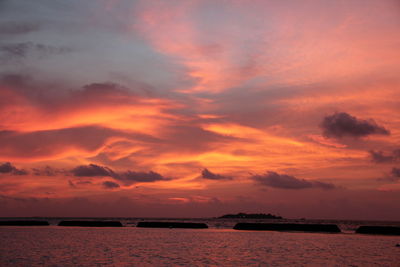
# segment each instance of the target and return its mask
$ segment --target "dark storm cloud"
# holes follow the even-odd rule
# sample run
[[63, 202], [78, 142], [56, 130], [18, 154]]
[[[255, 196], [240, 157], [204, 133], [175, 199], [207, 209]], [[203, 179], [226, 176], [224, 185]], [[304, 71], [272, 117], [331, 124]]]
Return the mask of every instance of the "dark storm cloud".
[[119, 188], [120, 186], [120, 185], [114, 182], [110, 181], [106, 181], [102, 183], [103, 187], [107, 189], [112, 189]]
[[396, 183], [400, 181], [400, 168], [393, 167], [390, 172], [389, 174], [384, 177], [376, 179], [379, 181], [387, 183]]
[[111, 177], [121, 182], [126, 185], [130, 185], [139, 182], [147, 182], [166, 181], [171, 179], [164, 177], [158, 173], [153, 171], [145, 172], [137, 172], [129, 170], [124, 172], [115, 172], [110, 168], [97, 165], [93, 164], [85, 165], [78, 166], [70, 171], [75, 177]]
[[271, 187], [275, 188], [286, 189], [300, 189], [315, 188], [319, 188], [327, 190], [336, 188], [336, 186], [330, 183], [326, 183], [318, 181], [311, 181], [297, 178], [293, 176], [282, 174], [277, 173], [269, 170], [266, 174], [262, 175], [256, 175], [252, 176], [253, 180], [262, 185]]
[[32, 168], [32, 173], [37, 176], [49, 176], [64, 175], [68, 175], [69, 173], [64, 169], [59, 169], [48, 166], [44, 166], [46, 167], [36, 168]]
[[78, 166], [71, 170], [71, 172], [74, 176], [81, 177], [94, 177], [99, 176], [101, 177], [106, 176], [113, 177], [116, 175], [112, 170], [107, 167], [104, 167], [93, 164], [88, 164], [90, 165], [84, 165]]
[[9, 22], [4, 22], [0, 23], [0, 35], [18, 35], [25, 34], [38, 31], [40, 27], [39, 23], [27, 22], [23, 22], [7, 21]]
[[42, 58], [51, 55], [60, 54], [64, 54], [72, 51], [71, 49], [64, 47], [59, 47], [50, 45], [40, 44], [29, 42], [22, 42], [20, 43], [12, 43], [0, 44], [0, 55], [1, 55], [0, 59], [4, 61], [20, 60], [32, 55], [38, 58]]
[[325, 117], [322, 122], [320, 126], [322, 128], [324, 137], [328, 137], [341, 138], [347, 136], [357, 138], [375, 134], [386, 135], [390, 135], [390, 132], [382, 126], [377, 125], [375, 121], [371, 119], [367, 120], [359, 119], [344, 112], [336, 113], [332, 115]]
[[369, 153], [373, 162], [378, 163], [394, 162], [393, 161], [394, 159], [392, 155], [386, 155], [381, 151], [374, 151], [372, 149]]
[[10, 162], [5, 162], [7, 163], [2, 163], [4, 164], [0, 165], [0, 173], [9, 173], [11, 172], [16, 168], [9, 163]]
[[391, 172], [391, 175], [395, 178], [397, 178], [397, 180], [400, 180], [400, 168], [393, 168]]
[[220, 175], [221, 174], [217, 174], [210, 171], [206, 168], [204, 169], [203, 169], [201, 173], [202, 177], [202, 178], [212, 180], [231, 180], [232, 178], [232, 177]]
[[373, 162], [378, 163], [388, 163], [400, 161], [400, 149], [395, 149], [397, 150], [394, 150], [390, 153], [385, 154], [384, 152], [380, 151], [375, 151], [373, 150], [369, 151], [369, 153]]
[[146, 172], [142, 172], [126, 171], [128, 172], [120, 173], [117, 179], [118, 179], [129, 185], [130, 184], [137, 182], [152, 182], [166, 180], [171, 180], [167, 178], [166, 178], [161, 175], [157, 173], [152, 171]]
[[4, 174], [21, 175], [27, 175], [28, 173], [28, 172], [22, 169], [18, 169], [9, 162], [5, 162], [7, 163], [0, 164], [0, 174]]

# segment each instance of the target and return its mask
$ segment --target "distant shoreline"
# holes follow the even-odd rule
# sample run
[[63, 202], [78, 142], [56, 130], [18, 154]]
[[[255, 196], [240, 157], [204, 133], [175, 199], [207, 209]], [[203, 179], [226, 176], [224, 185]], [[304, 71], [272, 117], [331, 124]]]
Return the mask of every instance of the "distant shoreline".
[[271, 213], [266, 214], [262, 213], [254, 213], [250, 214], [244, 213], [238, 213], [236, 214], [227, 214], [217, 218], [220, 219], [234, 219], [238, 218], [243, 219], [284, 219], [283, 217], [270, 214]]
[[[0, 220], [25, 219], [33, 220], [38, 219], [60, 220], [71, 219], [82, 219], [86, 220], [107, 219], [130, 220], [145, 220], [149, 219], [158, 220], [211, 220], [218, 220], [223, 216], [219, 217], [168, 217], [146, 216], [139, 217], [137, 216], [84, 216], [0, 216]], [[281, 220], [292, 221], [301, 221], [326, 222], [349, 222], [356, 223], [373, 222], [396, 223], [400, 223], [400, 220], [378, 219], [332, 219], [310, 218], [286, 218], [286, 217]], [[248, 219], [246, 218], [230, 218], [233, 219]]]

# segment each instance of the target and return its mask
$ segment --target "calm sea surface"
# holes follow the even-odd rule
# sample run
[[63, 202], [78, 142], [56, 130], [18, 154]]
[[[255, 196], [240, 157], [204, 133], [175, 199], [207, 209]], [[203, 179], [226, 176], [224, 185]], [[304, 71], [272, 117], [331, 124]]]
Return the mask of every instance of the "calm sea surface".
[[[386, 236], [354, 234], [351, 230], [355, 223], [347, 222], [342, 222], [341, 227], [348, 226], [347, 230], [340, 234], [304, 233], [276, 232], [268, 231], [239, 231], [228, 229], [235, 221], [207, 220], [211, 228], [207, 229], [154, 229], [130, 227], [128, 219], [123, 222], [129, 227], [111, 228], [59, 227], [54, 225], [38, 227], [18, 227], [4, 226], [0, 227], [0, 266], [400, 266], [400, 247], [394, 246], [400, 242], [400, 236]], [[50, 223], [57, 223], [53, 218]], [[389, 223], [395, 225], [399, 223]]]

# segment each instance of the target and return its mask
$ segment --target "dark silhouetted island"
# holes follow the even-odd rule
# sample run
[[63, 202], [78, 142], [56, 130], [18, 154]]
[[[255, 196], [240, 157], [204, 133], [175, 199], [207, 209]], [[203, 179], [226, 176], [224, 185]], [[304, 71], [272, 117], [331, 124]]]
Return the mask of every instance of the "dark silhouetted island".
[[388, 235], [400, 235], [400, 227], [388, 226], [360, 226], [356, 231], [356, 233], [363, 234], [369, 234]]
[[122, 227], [123, 225], [118, 221], [63, 221], [59, 222], [58, 226], [70, 226], [89, 227]]
[[47, 221], [29, 220], [12, 220], [10, 221], [0, 221], [0, 226], [49, 226], [49, 224]]
[[276, 216], [268, 213], [268, 214], [259, 213], [251, 214], [241, 213], [237, 213], [239, 214], [227, 214], [217, 218], [222, 219], [230, 219], [237, 218], [254, 219], [284, 219], [280, 216]]
[[208, 225], [204, 223], [199, 223], [179, 222], [139, 222], [136, 226], [136, 227], [153, 228], [184, 228], [199, 229], [203, 229], [208, 228]]
[[331, 224], [305, 224], [283, 223], [237, 223], [233, 229], [238, 230], [254, 230], [277, 231], [287, 231], [310, 232], [319, 232], [336, 233], [340, 233], [341, 231], [337, 225]]

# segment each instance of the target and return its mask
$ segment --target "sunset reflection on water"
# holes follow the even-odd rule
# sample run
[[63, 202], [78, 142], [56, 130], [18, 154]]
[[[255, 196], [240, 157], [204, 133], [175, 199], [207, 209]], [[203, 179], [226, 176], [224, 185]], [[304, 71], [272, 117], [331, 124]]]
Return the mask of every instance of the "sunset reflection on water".
[[353, 234], [318, 234], [300, 233], [237, 231], [228, 229], [206, 229], [202, 230], [176, 229], [139, 229], [131, 227], [117, 228], [59, 228], [54, 226], [44, 228], [26, 227], [0, 227], [0, 266], [101, 266], [105, 265], [112, 266], [278, 266], [396, 266], [400, 260], [399, 248], [394, 245], [399, 241], [399, 237], [357, 235]]

